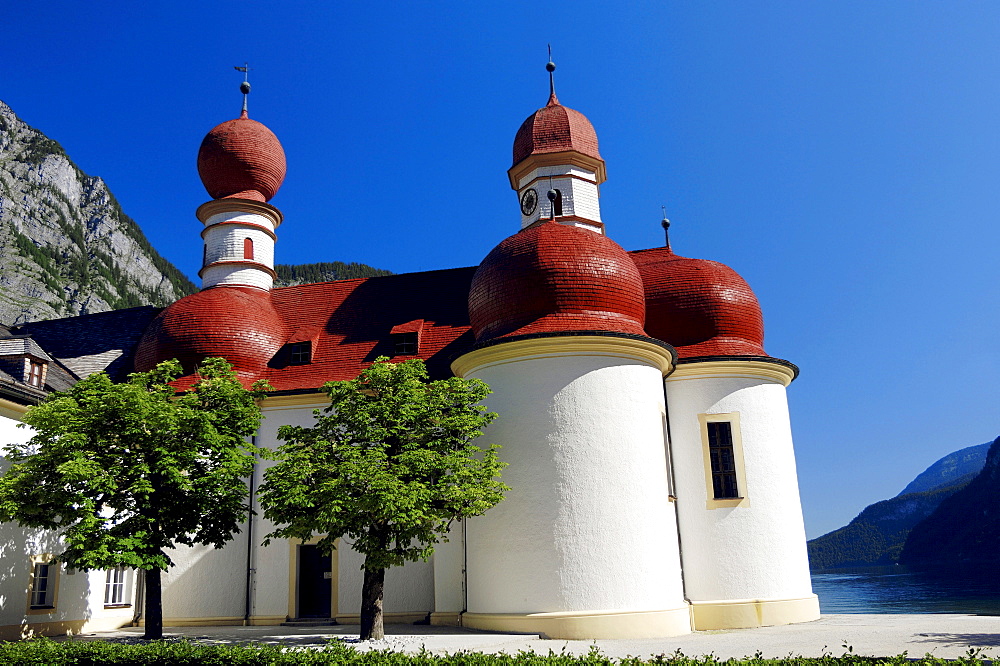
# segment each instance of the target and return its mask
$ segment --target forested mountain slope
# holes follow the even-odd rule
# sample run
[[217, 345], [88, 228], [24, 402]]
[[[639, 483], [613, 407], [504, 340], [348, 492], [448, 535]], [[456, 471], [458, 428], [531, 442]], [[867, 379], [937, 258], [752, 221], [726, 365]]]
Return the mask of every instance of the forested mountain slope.
[[991, 444], [984, 469], [963, 488], [943, 501], [932, 514], [913, 528], [899, 558], [901, 563], [916, 566], [960, 566], [965, 564], [984, 565], [1000, 565], [1000, 463], [1000, 436]]
[[945, 500], [966, 487], [985, 465], [990, 442], [956, 451], [938, 460], [913, 480], [898, 496], [869, 505], [846, 526], [808, 542], [810, 565], [813, 570], [846, 567], [892, 564], [897, 562], [911, 532], [917, 524], [931, 516]]

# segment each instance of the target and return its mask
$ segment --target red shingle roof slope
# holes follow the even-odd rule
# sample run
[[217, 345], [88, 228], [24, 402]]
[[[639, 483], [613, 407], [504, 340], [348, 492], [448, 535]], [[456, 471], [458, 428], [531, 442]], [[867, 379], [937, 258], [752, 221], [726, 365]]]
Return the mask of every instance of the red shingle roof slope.
[[515, 137], [513, 145], [513, 164], [516, 165], [530, 155], [568, 151], [573, 150], [597, 159], [602, 159], [599, 153], [597, 135], [590, 121], [581, 113], [573, 109], [561, 106], [553, 93], [547, 105], [534, 113], [523, 122]]
[[[474, 343], [468, 322], [467, 303], [470, 283], [476, 267], [463, 268], [302, 285], [275, 289], [271, 292], [275, 308], [290, 329], [317, 325], [320, 332], [314, 344], [312, 362], [307, 365], [287, 365], [280, 359], [270, 365], [266, 377], [276, 390], [283, 391], [315, 388], [330, 380], [353, 379], [361, 370], [382, 355], [398, 359], [423, 358], [433, 379], [451, 376], [450, 361]], [[418, 354], [410, 356], [395, 356], [390, 333], [394, 327], [423, 318]]]
[[475, 274], [469, 296], [469, 316], [479, 342], [509, 336], [576, 331], [601, 331], [644, 336], [643, 325], [645, 305], [642, 281], [636, 266], [626, 251], [606, 236], [586, 230], [549, 221], [521, 231], [505, 239], [485, 258]]
[[630, 252], [643, 278], [647, 308], [645, 328], [649, 335], [674, 345], [680, 359], [709, 356], [766, 356], [763, 346], [764, 332], [761, 310], [755, 295], [745, 280], [730, 267], [715, 261], [680, 257], [666, 247]]
[[280, 187], [286, 174], [286, 158], [280, 142], [271, 130], [264, 125], [247, 117], [245, 110], [241, 117], [221, 123], [210, 131], [204, 138], [199, 150], [197, 161], [198, 172], [207, 191], [213, 199], [233, 197], [267, 202], [272, 198]]
[[[330, 380], [352, 379], [379, 356], [425, 359], [432, 378], [450, 377], [450, 362], [477, 343], [470, 326], [469, 303], [477, 266], [453, 269], [292, 286], [266, 292], [230, 287], [217, 287], [186, 298], [165, 309], [144, 336], [162, 336], [161, 323], [173, 309], [198, 316], [186, 323], [181, 348], [171, 348], [175, 341], [156, 351], [156, 357], [182, 356], [190, 363], [194, 355], [231, 354], [239, 366], [251, 358], [253, 367], [237, 368], [246, 383], [258, 378], [267, 379], [277, 391], [310, 391]], [[484, 339], [498, 336], [580, 330], [609, 330], [642, 335], [642, 309], [645, 304], [645, 332], [676, 347], [681, 359], [708, 356], [763, 356], [763, 324], [757, 299], [744, 280], [730, 268], [717, 262], [679, 257], [666, 248], [619, 253], [633, 266], [622, 274], [600, 251], [586, 259], [584, 268], [613, 282], [611, 291], [604, 294], [591, 277], [567, 273], [564, 259], [557, 250], [572, 236], [603, 243], [613, 242], [592, 232], [554, 224], [555, 242], [548, 258], [557, 270], [549, 277], [534, 275], [526, 283], [509, 284], [490, 296], [481, 326], [491, 327]], [[240, 332], [245, 325], [223, 319], [239, 318], [232, 299], [249, 302], [259, 315], [258, 301], [270, 300], [284, 338], [276, 341], [268, 334], [265, 347], [278, 351], [266, 360], [251, 352], [262, 342], [254, 331]], [[613, 298], [599, 307], [579, 308], [563, 298], [555, 320], [551, 311], [525, 314], [521, 306], [547, 300], [547, 289], [565, 280], [573, 298]], [[396, 357], [391, 332], [410, 328], [422, 319], [418, 354]], [[312, 341], [312, 362], [300, 365], [290, 364], [289, 342]], [[205, 298], [225, 308], [208, 321], [202, 316], [216, 307], [190, 307]], [[206, 325], [215, 330], [204, 338], [197, 329]], [[149, 360], [150, 349], [142, 349], [136, 357]], [[178, 381], [180, 388], [191, 384], [192, 376]], [[524, 231], [511, 238], [529, 240]], [[643, 286], [635, 285], [636, 269]]]

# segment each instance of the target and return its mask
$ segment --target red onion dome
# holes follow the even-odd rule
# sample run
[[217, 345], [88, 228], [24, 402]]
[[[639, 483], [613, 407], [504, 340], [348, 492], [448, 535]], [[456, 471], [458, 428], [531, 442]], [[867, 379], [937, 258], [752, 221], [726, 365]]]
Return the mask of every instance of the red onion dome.
[[553, 222], [547, 222], [519, 232], [500, 243], [484, 260], [473, 277], [469, 298], [469, 317], [478, 342], [506, 336], [575, 331], [602, 331], [646, 336], [643, 325], [645, 307], [641, 277], [631, 257], [615, 242], [598, 233]]
[[240, 118], [224, 122], [213, 129], [206, 135], [200, 147], [197, 162], [200, 177], [209, 194], [213, 199], [228, 198], [242, 198], [265, 202], [270, 200], [280, 187], [286, 174], [286, 161], [283, 149], [276, 136], [264, 125], [248, 118], [245, 111]]
[[221, 287], [204, 290], [176, 301], [157, 316], [144, 333], [136, 351], [135, 366], [138, 371], [148, 371], [164, 360], [177, 358], [189, 375], [204, 358], [221, 356], [231, 363], [241, 379], [250, 381], [261, 377], [272, 359], [286, 341], [285, 327], [274, 307], [268, 292], [250, 288]]
[[667, 247], [631, 253], [644, 281], [647, 308], [646, 329], [649, 335], [673, 345], [681, 359], [706, 356], [766, 356], [763, 346], [764, 330], [760, 306], [751, 288], [733, 269], [719, 262], [677, 256]]
[[550, 97], [548, 104], [527, 118], [522, 124], [515, 137], [513, 147], [513, 164], [515, 165], [531, 155], [569, 151], [575, 151], [596, 159], [601, 160], [596, 132], [590, 122], [581, 112], [560, 105], [554, 93]]

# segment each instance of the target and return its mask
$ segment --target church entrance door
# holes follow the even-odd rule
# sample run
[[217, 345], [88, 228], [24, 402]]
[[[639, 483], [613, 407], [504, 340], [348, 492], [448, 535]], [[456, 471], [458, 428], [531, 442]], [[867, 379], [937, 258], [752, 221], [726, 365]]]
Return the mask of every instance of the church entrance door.
[[331, 556], [322, 554], [316, 545], [299, 545], [298, 558], [299, 562], [298, 583], [298, 618], [330, 618], [332, 606], [332, 579], [334, 575]]

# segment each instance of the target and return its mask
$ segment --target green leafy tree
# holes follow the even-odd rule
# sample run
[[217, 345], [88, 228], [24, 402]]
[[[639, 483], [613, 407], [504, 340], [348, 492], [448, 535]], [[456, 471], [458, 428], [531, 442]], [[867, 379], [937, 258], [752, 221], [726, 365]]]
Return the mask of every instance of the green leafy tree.
[[23, 420], [37, 432], [28, 443], [6, 447], [4, 454], [12, 465], [0, 480], [0, 519], [58, 532], [66, 548], [57, 558], [73, 569], [85, 570], [127, 567], [145, 571], [145, 639], [162, 637], [161, 572], [173, 565], [167, 551], [178, 545], [208, 544], [221, 548], [238, 530], [248, 511], [246, 479], [252, 472], [256, 448], [245, 441], [258, 427], [262, 416], [256, 401], [268, 387], [260, 384], [245, 390], [223, 358], [212, 358], [199, 365], [197, 383], [179, 396], [169, 383], [183, 373], [177, 361], [166, 361], [149, 372], [132, 374], [126, 383], [114, 384], [105, 373], [94, 374], [28, 411]]
[[505, 464], [496, 457], [495, 446], [485, 450], [471, 443], [496, 416], [480, 404], [490, 391], [483, 381], [453, 378], [429, 383], [425, 364], [418, 359], [395, 364], [382, 357], [353, 380], [329, 382], [323, 387], [332, 400], [329, 406], [316, 412], [315, 427], [282, 426], [277, 433], [286, 443], [277, 450], [278, 464], [266, 471], [259, 497], [265, 516], [278, 526], [268, 537], [309, 539], [318, 534], [320, 551], [330, 553], [339, 537], [350, 538], [353, 548], [365, 556], [361, 612], [361, 639], [383, 638], [382, 604], [385, 569], [429, 557], [436, 543], [445, 539], [452, 521], [480, 515], [501, 501], [506, 487], [498, 478]]

